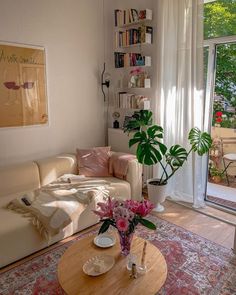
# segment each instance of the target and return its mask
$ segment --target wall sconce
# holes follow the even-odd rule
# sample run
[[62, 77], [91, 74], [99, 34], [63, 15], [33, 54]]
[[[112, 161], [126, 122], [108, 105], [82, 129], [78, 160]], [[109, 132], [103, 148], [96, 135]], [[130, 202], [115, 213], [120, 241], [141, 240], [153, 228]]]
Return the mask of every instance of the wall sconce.
[[109, 73], [105, 73], [106, 67], [104, 62], [103, 72], [102, 70], [101, 79], [101, 84], [102, 90], [104, 97], [104, 103], [106, 99], [105, 98], [105, 94], [103, 86], [104, 87], [105, 85], [108, 89], [110, 86], [110, 75]]

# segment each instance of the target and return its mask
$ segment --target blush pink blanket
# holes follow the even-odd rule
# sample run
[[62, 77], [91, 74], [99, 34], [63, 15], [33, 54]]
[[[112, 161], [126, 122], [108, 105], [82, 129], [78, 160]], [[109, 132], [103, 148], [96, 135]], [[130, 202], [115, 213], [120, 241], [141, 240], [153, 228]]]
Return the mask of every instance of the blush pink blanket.
[[137, 158], [135, 157], [137, 156], [130, 154], [119, 153], [115, 153], [111, 155], [109, 161], [109, 173], [114, 176], [121, 179], [126, 179], [126, 177], [128, 170], [128, 166], [129, 162]]

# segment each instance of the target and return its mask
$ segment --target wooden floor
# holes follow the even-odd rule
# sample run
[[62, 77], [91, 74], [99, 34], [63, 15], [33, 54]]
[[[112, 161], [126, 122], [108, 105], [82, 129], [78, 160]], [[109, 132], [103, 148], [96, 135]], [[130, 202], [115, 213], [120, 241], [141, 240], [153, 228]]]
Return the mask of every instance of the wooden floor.
[[[162, 213], [153, 213], [157, 216], [170, 222], [182, 227], [199, 235], [230, 249], [233, 247], [234, 235], [235, 227], [219, 221], [195, 211], [178, 204], [172, 202], [167, 200], [163, 204], [165, 207], [165, 211]], [[219, 217], [224, 218], [232, 222], [236, 222], [236, 215], [232, 215], [212, 208], [208, 206], [206, 209], [202, 209], [203, 211], [208, 213]], [[72, 239], [72, 236], [66, 239], [53, 245], [46, 249], [40, 251], [30, 256], [7, 267], [0, 270], [0, 273], [5, 271], [19, 264], [23, 261], [29, 260], [33, 257], [37, 256], [60, 244]], [[84, 232], [88, 231], [92, 228], [84, 230]]]
[[[155, 213], [157, 216], [182, 227], [197, 234], [210, 240], [226, 247], [230, 249], [233, 247], [235, 227], [215, 219], [207, 216], [195, 211], [177, 204], [170, 201], [165, 201], [164, 206], [166, 210], [162, 213]], [[236, 215], [229, 214], [210, 207], [205, 208], [207, 209], [202, 209], [203, 212], [226, 219], [232, 222], [236, 223]]]

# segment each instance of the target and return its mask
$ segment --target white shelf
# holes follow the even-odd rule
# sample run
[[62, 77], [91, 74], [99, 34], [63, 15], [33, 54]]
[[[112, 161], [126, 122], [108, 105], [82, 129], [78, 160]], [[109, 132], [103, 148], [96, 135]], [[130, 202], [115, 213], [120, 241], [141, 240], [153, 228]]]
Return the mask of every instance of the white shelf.
[[144, 45], [146, 46], [147, 45], [151, 45], [154, 43], [150, 43], [144, 42], [142, 43], [138, 43], [125, 46], [119, 47], [116, 48], [115, 51], [128, 48], [136, 47], [140, 47]]
[[132, 69], [138, 67], [144, 68], [147, 67], [151, 67], [151, 65], [134, 65], [136, 66], [132, 66], [120, 67], [115, 67], [115, 69], [123, 69], [121, 70]]
[[125, 110], [123, 111], [128, 110], [135, 111], [146, 110], [150, 110], [150, 107], [149, 109], [137, 108], [124, 108], [113, 106], [109, 106], [109, 108], [111, 108], [119, 110]]
[[119, 26], [115, 26], [115, 29], [119, 29], [126, 28], [130, 27], [144, 24], [152, 22], [152, 19], [144, 19], [134, 22], [126, 24]]
[[116, 90], [120, 92], [121, 91], [125, 91], [129, 90], [127, 91], [132, 90], [150, 90], [153, 88], [151, 87], [147, 88], [141, 87], [135, 87], [131, 88], [127, 87], [122, 87], [120, 88], [116, 88]]

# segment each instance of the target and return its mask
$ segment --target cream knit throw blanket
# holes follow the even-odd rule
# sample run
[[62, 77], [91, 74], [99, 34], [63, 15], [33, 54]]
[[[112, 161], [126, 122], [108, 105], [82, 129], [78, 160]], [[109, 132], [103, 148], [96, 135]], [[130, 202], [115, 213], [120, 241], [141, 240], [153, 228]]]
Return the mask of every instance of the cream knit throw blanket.
[[92, 180], [87, 181], [82, 181], [75, 184], [63, 184], [59, 182], [53, 183], [41, 189], [27, 193], [13, 200], [8, 204], [7, 208], [22, 214], [25, 217], [29, 217], [34, 225], [39, 231], [41, 235], [49, 241], [51, 237], [57, 234], [65, 227], [71, 223], [86, 207], [91, 201], [98, 199], [98, 201], [109, 195], [106, 187], [109, 183], [102, 181], [97, 182]]

